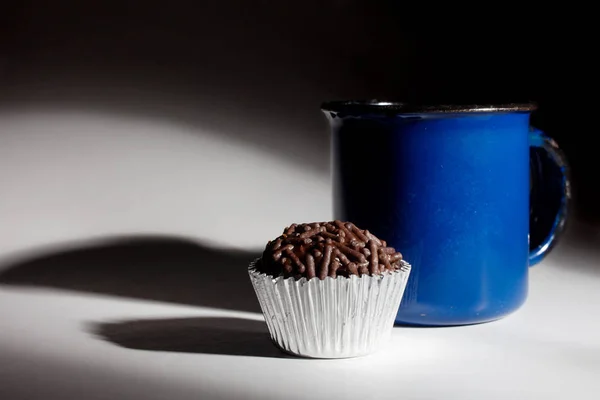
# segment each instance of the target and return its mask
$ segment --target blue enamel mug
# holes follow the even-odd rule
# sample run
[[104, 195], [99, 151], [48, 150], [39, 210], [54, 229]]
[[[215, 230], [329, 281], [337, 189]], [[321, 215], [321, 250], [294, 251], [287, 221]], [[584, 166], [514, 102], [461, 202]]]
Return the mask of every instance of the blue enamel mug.
[[564, 228], [570, 194], [569, 173], [565, 158], [554, 141], [540, 131], [530, 127], [530, 114], [535, 108], [535, 104], [522, 104], [459, 106], [429, 106], [370, 101], [341, 101], [322, 104], [332, 130], [332, 164], [335, 219], [353, 221], [358, 226], [371, 231], [397, 249], [413, 267], [395, 323], [404, 325], [443, 326], [479, 323], [499, 319], [518, 309], [526, 299], [528, 287], [528, 268], [540, 262], [552, 248]]

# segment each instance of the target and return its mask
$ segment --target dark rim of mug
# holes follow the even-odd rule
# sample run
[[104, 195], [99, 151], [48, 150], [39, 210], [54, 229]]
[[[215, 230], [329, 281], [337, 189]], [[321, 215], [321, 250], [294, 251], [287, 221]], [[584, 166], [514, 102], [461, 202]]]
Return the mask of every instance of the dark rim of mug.
[[365, 113], [386, 114], [397, 114], [438, 113], [497, 113], [520, 112], [530, 112], [537, 109], [537, 104], [532, 102], [522, 103], [488, 104], [452, 105], [448, 104], [438, 105], [412, 104], [408, 103], [370, 100], [364, 101], [349, 100], [351, 101], [332, 101], [323, 103], [321, 107], [323, 111], [340, 113], [345, 114]]

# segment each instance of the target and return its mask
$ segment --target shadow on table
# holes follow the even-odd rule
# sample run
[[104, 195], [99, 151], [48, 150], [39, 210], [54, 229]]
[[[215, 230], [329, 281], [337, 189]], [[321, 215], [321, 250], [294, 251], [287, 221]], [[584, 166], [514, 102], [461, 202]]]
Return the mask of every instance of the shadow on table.
[[140, 350], [191, 353], [280, 358], [292, 358], [281, 351], [272, 344], [264, 321], [237, 318], [205, 317], [190, 318], [134, 320], [92, 324], [89, 328], [92, 334], [102, 339], [124, 348]]
[[143, 236], [139, 237], [121, 237], [91, 242], [77, 247], [55, 248], [34, 256], [30, 255], [0, 266], [0, 285], [46, 287], [158, 301], [260, 313], [260, 308], [247, 274], [248, 263], [258, 256], [259, 252], [214, 249], [184, 238], [161, 236]]

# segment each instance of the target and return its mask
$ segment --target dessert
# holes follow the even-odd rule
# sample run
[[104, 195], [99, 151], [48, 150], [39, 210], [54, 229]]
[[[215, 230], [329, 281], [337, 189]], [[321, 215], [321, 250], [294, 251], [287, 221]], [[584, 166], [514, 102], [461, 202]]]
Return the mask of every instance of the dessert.
[[396, 250], [367, 230], [363, 230], [351, 223], [336, 221], [293, 224], [286, 228], [282, 234], [267, 244], [261, 258], [250, 264], [249, 274], [274, 343], [284, 351], [299, 356], [318, 358], [338, 358], [359, 356], [374, 352], [389, 338], [410, 270], [410, 266]]
[[375, 275], [396, 270], [401, 267], [402, 254], [366, 230], [361, 230], [352, 223], [337, 221], [305, 224], [293, 224], [285, 230], [283, 234], [274, 240], [269, 242], [266, 247], [258, 267], [264, 273], [275, 276], [282, 274], [287, 277], [293, 276], [297, 279], [301, 277], [325, 279], [325, 277]]

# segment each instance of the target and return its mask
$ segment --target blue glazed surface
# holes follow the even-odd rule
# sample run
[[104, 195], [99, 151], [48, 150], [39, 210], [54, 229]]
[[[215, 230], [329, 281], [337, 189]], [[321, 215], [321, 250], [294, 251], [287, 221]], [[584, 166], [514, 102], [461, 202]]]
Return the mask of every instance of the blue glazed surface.
[[554, 141], [539, 130], [533, 129], [529, 133], [530, 141], [530, 160], [533, 185], [530, 190], [530, 245], [529, 266], [537, 265], [546, 256], [556, 243], [558, 238], [563, 231], [566, 223], [570, 197], [569, 168], [566, 159]]
[[385, 239], [400, 252], [412, 266], [409, 282], [396, 319], [397, 324], [422, 325], [458, 325], [485, 322], [500, 318], [516, 310], [526, 299], [528, 286], [530, 169], [529, 112], [462, 114], [419, 114], [390, 116], [373, 114], [341, 117], [328, 112], [332, 133], [334, 193], [334, 216], [338, 219], [351, 221]]

